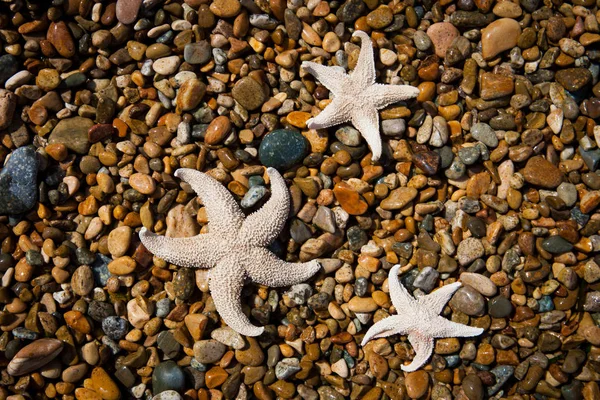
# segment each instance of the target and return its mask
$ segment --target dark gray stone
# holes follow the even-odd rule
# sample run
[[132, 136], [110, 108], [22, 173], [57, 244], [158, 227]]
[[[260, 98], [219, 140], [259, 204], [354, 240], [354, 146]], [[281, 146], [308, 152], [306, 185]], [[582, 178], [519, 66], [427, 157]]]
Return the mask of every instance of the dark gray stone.
[[5, 166], [0, 172], [0, 214], [19, 214], [27, 211], [34, 207], [37, 201], [37, 183], [38, 161], [37, 156], [33, 148], [28, 146], [19, 148], [13, 151], [8, 161]]

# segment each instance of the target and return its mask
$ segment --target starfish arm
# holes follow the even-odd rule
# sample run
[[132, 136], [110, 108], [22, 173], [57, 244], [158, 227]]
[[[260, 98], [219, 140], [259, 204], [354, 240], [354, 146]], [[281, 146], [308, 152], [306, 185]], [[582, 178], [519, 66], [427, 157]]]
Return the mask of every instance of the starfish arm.
[[430, 294], [425, 296], [420, 297], [417, 301], [426, 308], [432, 311], [436, 315], [442, 312], [443, 308], [453, 295], [461, 286], [461, 282], [455, 282], [455, 283], [448, 285], [443, 286], [443, 287], [436, 290]]
[[363, 31], [357, 30], [352, 35], [361, 38], [361, 47], [358, 60], [355, 68], [352, 73], [351, 77], [354, 81], [359, 82], [362, 87], [366, 87], [373, 84], [376, 78], [376, 74], [373, 49], [372, 41], [367, 33]]
[[307, 121], [307, 127], [310, 129], [322, 129], [348, 122], [351, 118], [350, 112], [351, 110], [349, 106], [345, 102], [342, 97], [335, 97], [316, 117], [312, 118]]
[[409, 365], [405, 366], [401, 366], [401, 370], [408, 372], [414, 372], [427, 362], [431, 355], [433, 351], [434, 345], [434, 339], [430, 336], [426, 335], [421, 332], [412, 331], [408, 336], [408, 339], [414, 349], [416, 354], [413, 360]]
[[230, 236], [232, 231], [237, 232], [240, 227], [244, 219], [244, 215], [239, 208], [237, 203], [226, 187], [213, 178], [206, 174], [192, 169], [182, 168], [175, 171], [175, 176], [190, 184], [193, 189], [198, 195], [202, 201], [206, 209], [208, 219], [210, 232], [225, 236]]
[[417, 88], [409, 85], [391, 85], [375, 83], [367, 89], [368, 96], [373, 99], [376, 108], [379, 109], [391, 104], [417, 97], [421, 91]]
[[459, 337], [472, 337], [477, 336], [483, 333], [484, 329], [480, 328], [473, 327], [466, 325], [453, 322], [442, 317], [440, 315], [434, 319], [433, 326], [435, 326], [434, 332], [434, 336], [438, 338]]
[[341, 94], [346, 83], [349, 77], [341, 67], [334, 66], [332, 67], [319, 64], [314, 62], [304, 61], [301, 66], [305, 70], [312, 75], [336, 96]]
[[236, 255], [231, 255], [219, 261], [214, 269], [210, 271], [209, 288], [216, 308], [222, 318], [228, 326], [244, 336], [259, 336], [264, 331], [263, 327], [254, 326], [243, 312], [241, 305], [241, 296], [245, 275], [243, 268], [239, 268], [239, 261]]
[[161, 236], [142, 228], [139, 233], [140, 240], [147, 249], [153, 254], [173, 264], [184, 267], [195, 268], [210, 268], [214, 266], [222, 255], [222, 248], [215, 234], [207, 233], [185, 238], [173, 238]]
[[405, 334], [406, 330], [403, 326], [403, 319], [397, 316], [390, 316], [374, 324], [366, 333], [361, 343], [361, 346], [365, 346], [367, 342], [371, 340], [390, 336], [394, 334]]
[[390, 271], [388, 277], [388, 283], [390, 295], [392, 302], [396, 309], [398, 313], [404, 310], [410, 309], [414, 309], [416, 305], [416, 300], [412, 296], [400, 282], [398, 276], [398, 271], [401, 265], [397, 264]]
[[372, 153], [372, 160], [377, 161], [381, 157], [382, 151], [382, 143], [379, 128], [379, 115], [377, 111], [374, 107], [364, 106], [364, 108], [356, 108], [352, 117], [352, 123], [360, 132], [366, 141], [370, 148]]
[[272, 168], [266, 169], [271, 182], [271, 197], [261, 208], [248, 216], [242, 224], [238, 234], [238, 237], [244, 244], [263, 247], [269, 245], [281, 232], [286, 222], [289, 212], [290, 200], [289, 191], [285, 181], [276, 169]]
[[255, 247], [244, 254], [242, 262], [248, 275], [254, 282], [271, 287], [277, 287], [288, 286], [306, 281], [316, 273], [321, 267], [318, 261], [314, 260], [306, 263], [292, 263], [281, 260], [268, 250], [264, 248]]

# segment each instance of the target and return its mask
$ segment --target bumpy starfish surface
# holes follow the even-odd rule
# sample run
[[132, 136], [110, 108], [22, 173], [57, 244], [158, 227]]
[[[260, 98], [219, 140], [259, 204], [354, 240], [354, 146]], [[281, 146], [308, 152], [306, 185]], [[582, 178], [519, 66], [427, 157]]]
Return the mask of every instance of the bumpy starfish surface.
[[315, 260], [305, 263], [290, 263], [281, 260], [266, 248], [281, 232], [288, 216], [290, 202], [288, 189], [283, 178], [274, 168], [268, 168], [267, 172], [271, 181], [271, 197], [260, 209], [245, 217], [229, 191], [217, 181], [204, 173], [190, 169], [178, 169], [174, 175], [189, 183], [204, 203], [209, 221], [209, 233], [187, 238], [171, 238], [157, 235], [143, 228], [138, 236], [149, 251], [171, 263], [184, 267], [212, 268], [209, 275], [209, 287], [216, 309], [227, 324], [239, 333], [248, 336], [259, 336], [265, 328], [252, 325], [242, 310], [240, 298], [245, 278], [249, 279], [260, 284], [272, 287], [287, 286], [305, 281], [319, 270], [320, 264]]
[[391, 300], [399, 314], [388, 317], [374, 324], [367, 332], [361, 344], [363, 347], [369, 340], [390, 336], [394, 334], [408, 334], [408, 339], [416, 353], [415, 359], [407, 366], [401, 366], [402, 370], [409, 372], [419, 369], [431, 356], [434, 346], [434, 338], [461, 337], [473, 337], [481, 334], [483, 329], [456, 323], [439, 316], [440, 313], [455, 291], [462, 286], [460, 282], [447, 285], [428, 295], [414, 299], [399, 281], [398, 276], [399, 265], [395, 265], [389, 272], [388, 282]]
[[379, 129], [379, 117], [378, 110], [383, 108], [390, 104], [416, 97], [421, 92], [416, 87], [405, 85], [388, 85], [375, 83], [376, 74], [372, 43], [368, 34], [363, 31], [357, 31], [352, 35], [360, 37], [362, 44], [357, 63], [355, 69], [348, 75], [342, 67], [336, 66], [330, 67], [307, 61], [302, 63], [302, 68], [314, 76], [333, 94], [333, 100], [319, 115], [307, 121], [307, 127], [311, 129], [320, 129], [344, 123], [350, 121], [360, 132], [371, 148], [373, 161], [379, 160], [382, 152], [382, 144]]

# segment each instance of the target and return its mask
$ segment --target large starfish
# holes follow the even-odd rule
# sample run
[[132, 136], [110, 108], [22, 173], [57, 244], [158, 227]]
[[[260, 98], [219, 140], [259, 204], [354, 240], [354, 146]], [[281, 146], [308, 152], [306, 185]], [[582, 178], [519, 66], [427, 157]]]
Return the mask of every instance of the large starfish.
[[438, 315], [457, 289], [461, 286], [460, 282], [447, 285], [428, 295], [414, 299], [399, 281], [398, 276], [399, 265], [395, 265], [389, 272], [388, 282], [391, 300], [398, 313], [403, 313], [388, 317], [374, 324], [367, 332], [361, 344], [363, 347], [369, 340], [390, 336], [394, 334], [408, 335], [408, 339], [416, 353], [415, 357], [409, 365], [400, 367], [403, 371], [411, 372], [420, 368], [431, 356], [434, 346], [434, 338], [461, 337], [471, 337], [479, 335], [483, 332], [483, 328], [476, 328], [450, 321]]
[[307, 127], [311, 129], [321, 129], [351, 121], [354, 126], [358, 129], [371, 148], [373, 161], [377, 161], [380, 157], [382, 152], [382, 144], [379, 129], [379, 117], [378, 110], [383, 108], [390, 104], [416, 97], [421, 92], [416, 87], [405, 85], [388, 85], [375, 83], [376, 74], [372, 43], [368, 34], [359, 30], [352, 35], [360, 37], [362, 44], [357, 64], [353, 71], [348, 75], [342, 67], [336, 66], [330, 67], [307, 61], [302, 63], [302, 67], [322, 83], [333, 95], [333, 100], [319, 115], [307, 121]]
[[187, 238], [171, 238], [157, 235], [142, 228], [139, 235], [144, 246], [154, 254], [171, 263], [184, 267], [212, 268], [209, 277], [209, 287], [216, 309], [227, 324], [239, 333], [248, 336], [259, 336], [265, 328], [252, 325], [242, 310], [240, 298], [245, 279], [249, 279], [260, 284], [272, 287], [287, 286], [305, 281], [319, 270], [320, 264], [315, 260], [305, 263], [290, 263], [281, 260], [266, 248], [282, 231], [288, 215], [290, 202], [288, 189], [283, 178], [274, 168], [268, 168], [267, 172], [271, 181], [271, 197], [260, 209], [245, 217], [229, 191], [217, 181], [204, 173], [190, 169], [178, 169], [174, 175], [189, 183], [204, 203], [209, 221], [209, 233], [201, 234]]

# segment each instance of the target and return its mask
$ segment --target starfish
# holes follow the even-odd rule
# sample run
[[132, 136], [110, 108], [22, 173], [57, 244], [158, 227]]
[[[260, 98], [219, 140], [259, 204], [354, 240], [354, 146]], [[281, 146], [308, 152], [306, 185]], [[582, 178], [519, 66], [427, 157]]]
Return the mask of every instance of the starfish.
[[398, 276], [399, 265], [395, 265], [389, 272], [388, 283], [392, 302], [397, 311], [404, 314], [388, 317], [374, 324], [367, 332], [361, 344], [363, 346], [370, 340], [389, 336], [395, 334], [408, 334], [408, 339], [416, 353], [415, 359], [407, 366], [401, 366], [402, 371], [413, 372], [420, 368], [431, 356], [434, 346], [434, 338], [461, 337], [471, 337], [479, 335], [483, 332], [483, 328], [476, 328], [450, 321], [438, 315], [457, 289], [461, 286], [460, 282], [447, 285], [428, 295], [414, 299], [399, 281]]
[[260, 209], [245, 217], [238, 205], [229, 191], [217, 181], [204, 173], [190, 169], [178, 169], [174, 175], [189, 183], [194, 190], [203, 201], [209, 221], [209, 232], [186, 238], [171, 238], [157, 235], [142, 228], [139, 234], [141, 241], [149, 251], [171, 263], [184, 267], [212, 268], [209, 274], [209, 289], [217, 310], [225, 322], [238, 333], [248, 336], [258, 336], [264, 331], [263, 327], [254, 326], [243, 312], [241, 305], [241, 292], [246, 278], [263, 285], [274, 287], [287, 286], [305, 281], [316, 273], [320, 268], [320, 264], [315, 260], [304, 263], [290, 263], [281, 260], [266, 248], [281, 232], [287, 220], [290, 202], [288, 189], [283, 178], [274, 168], [268, 168], [267, 172], [271, 181], [271, 197]]
[[382, 152], [382, 144], [379, 132], [379, 117], [378, 110], [391, 104], [418, 96], [420, 92], [418, 88], [408, 85], [388, 85], [375, 83], [376, 74], [372, 43], [368, 34], [359, 30], [352, 34], [361, 38], [362, 44], [357, 64], [354, 70], [349, 74], [345, 72], [344, 68], [337, 66], [330, 67], [307, 61], [302, 63], [302, 68], [314, 76], [333, 94], [333, 101], [317, 116], [308, 120], [306, 125], [310, 129], [321, 129], [351, 121], [354, 126], [358, 129], [371, 148], [373, 161], [377, 161], [380, 157]]

